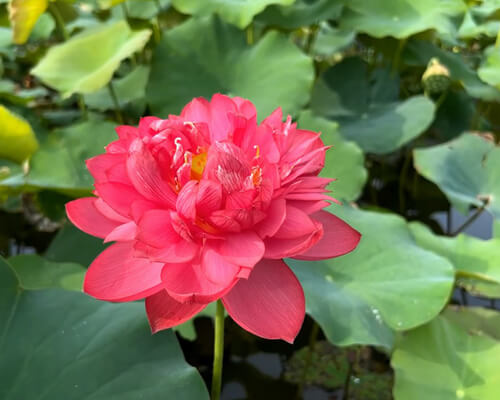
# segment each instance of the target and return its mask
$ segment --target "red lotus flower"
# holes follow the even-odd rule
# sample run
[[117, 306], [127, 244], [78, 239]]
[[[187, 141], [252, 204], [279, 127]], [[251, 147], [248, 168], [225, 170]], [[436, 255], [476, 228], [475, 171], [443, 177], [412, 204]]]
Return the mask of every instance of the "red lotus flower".
[[322, 209], [333, 199], [326, 194], [325, 186], [333, 180], [317, 177], [324, 164], [326, 149], [317, 133], [296, 128], [289, 116], [283, 124], [281, 108], [276, 110], [260, 124], [257, 123], [256, 108], [245, 99], [214, 95], [210, 102], [198, 97], [185, 106], [180, 116], [171, 115], [165, 121], [151, 116], [141, 119], [139, 127], [121, 126], [117, 128], [119, 139], [109, 144], [105, 153], [88, 160], [87, 165], [95, 180], [95, 197], [82, 198], [66, 204], [68, 217], [82, 231], [114, 243], [99, 255], [90, 266], [85, 277], [84, 292], [96, 298], [108, 301], [130, 301], [145, 298], [146, 310], [153, 332], [172, 327], [190, 319], [209, 303], [220, 298], [230, 316], [243, 328], [261, 337], [292, 342], [300, 329], [306, 311], [302, 286], [282, 259], [288, 257], [312, 260], [331, 258], [350, 252], [359, 242], [360, 234], [340, 219]]

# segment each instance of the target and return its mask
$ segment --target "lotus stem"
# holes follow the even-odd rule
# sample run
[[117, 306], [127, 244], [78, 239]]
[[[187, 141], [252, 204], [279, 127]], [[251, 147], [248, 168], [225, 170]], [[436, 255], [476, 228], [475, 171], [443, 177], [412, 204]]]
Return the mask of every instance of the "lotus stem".
[[108, 84], [108, 89], [114, 105], [115, 113], [117, 120], [120, 124], [124, 123], [123, 117], [121, 113], [119, 101], [113, 86], [112, 82], [111, 80]]
[[50, 3], [49, 6], [49, 11], [50, 13], [53, 17], [64, 41], [68, 40], [69, 38], [69, 34], [65, 26], [64, 20], [56, 6], [52, 3]]
[[214, 354], [213, 371], [211, 392], [212, 394], [212, 400], [220, 400], [222, 377], [223, 356], [224, 346], [224, 307], [220, 299], [216, 304], [215, 328], [214, 349]]

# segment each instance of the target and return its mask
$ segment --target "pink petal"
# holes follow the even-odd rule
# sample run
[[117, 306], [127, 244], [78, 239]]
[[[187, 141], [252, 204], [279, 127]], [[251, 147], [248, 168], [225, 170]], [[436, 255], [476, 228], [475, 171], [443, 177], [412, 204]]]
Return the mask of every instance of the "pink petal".
[[86, 159], [86, 164], [87, 168], [96, 181], [100, 182], [104, 182], [108, 180], [106, 172], [117, 164], [124, 163], [126, 162], [126, 154], [101, 154], [87, 160]]
[[201, 267], [204, 274], [209, 281], [217, 285], [221, 284], [223, 285], [233, 281], [240, 269], [239, 266], [229, 261], [212, 248], [206, 245], [202, 251]]
[[164, 289], [155, 294], [146, 298], [145, 305], [147, 315], [152, 332], [153, 333], [176, 326], [190, 319], [206, 307], [206, 304], [192, 303], [179, 303], [171, 297], [168, 294]]
[[150, 210], [145, 212], [138, 222], [138, 232], [137, 239], [142, 242], [146, 243], [147, 245], [159, 248], [169, 247], [173, 244], [182, 240], [182, 239], [173, 228], [170, 211], [164, 210]]
[[290, 257], [294, 257], [305, 252], [319, 241], [323, 234], [323, 229], [320, 223], [316, 223], [316, 230], [305, 236], [291, 239], [280, 239], [273, 237], [265, 239], [264, 243], [266, 247], [264, 258], [279, 259]]
[[209, 180], [204, 179], [200, 181], [199, 186], [196, 202], [197, 212], [201, 217], [205, 217], [216, 211], [220, 209], [222, 200], [222, 188], [220, 183]]
[[125, 223], [129, 221], [129, 218], [127, 218], [119, 214], [115, 211], [106, 203], [100, 198], [97, 198], [94, 204], [94, 205], [99, 212], [109, 219], [122, 223]]
[[238, 281], [238, 277], [216, 284], [207, 279], [206, 275], [202, 270], [200, 262], [191, 262], [182, 264], [166, 264], [162, 274], [163, 285], [171, 297], [178, 301], [183, 303], [187, 302], [208, 303], [218, 299], [228, 292], [234, 285]]
[[66, 204], [66, 212], [69, 219], [75, 226], [86, 233], [103, 239], [121, 223], [109, 219], [99, 212], [95, 205], [97, 198], [93, 197], [88, 197], [71, 201]]
[[134, 250], [131, 242], [114, 243], [101, 253], [92, 263], [86, 273], [83, 288], [84, 292], [97, 299], [109, 301], [131, 301], [140, 299], [151, 295], [159, 291], [162, 286], [161, 273], [164, 263], [154, 263], [146, 259], [134, 257]]
[[264, 244], [257, 234], [251, 231], [243, 231], [245, 232], [235, 233], [226, 236], [224, 240], [214, 240], [212, 245], [220, 255], [232, 263], [246, 267], [253, 267], [256, 263], [260, 261], [264, 254], [265, 249]]
[[140, 193], [147, 199], [166, 206], [175, 207], [176, 195], [167, 183], [163, 179], [161, 175], [159, 165], [149, 151], [146, 149], [141, 140], [137, 140], [132, 144], [127, 162], [127, 167], [128, 175], [136, 190]]
[[226, 140], [233, 129], [230, 119], [228, 116], [229, 113], [234, 113], [237, 111], [235, 103], [227, 96], [219, 94], [214, 94], [211, 99], [210, 104], [210, 117], [209, 126], [212, 143]]
[[262, 222], [256, 226], [256, 230], [259, 235], [263, 238], [269, 236], [273, 236], [278, 230], [284, 221], [286, 217], [286, 200], [279, 198], [274, 200], [273, 200], [268, 209], [266, 210], [267, 214], [267, 218]]
[[140, 248], [143, 254], [152, 261], [167, 263], [185, 263], [197, 257], [200, 249], [197, 243], [181, 240], [178, 242], [169, 244], [162, 248], [158, 248], [147, 246], [138, 246], [136, 243], [136, 248]]
[[133, 187], [120, 183], [111, 183], [97, 183], [94, 185], [99, 196], [110, 207], [119, 214], [125, 217], [129, 217], [132, 203], [139, 200], [144, 200], [144, 197], [139, 194]]
[[126, 223], [118, 226], [111, 232], [107, 235], [104, 241], [105, 243], [113, 241], [131, 241], [135, 239], [137, 231], [137, 226], [134, 221], [130, 221]]
[[196, 216], [196, 200], [199, 186], [198, 181], [192, 180], [184, 185], [178, 195], [176, 203], [176, 208], [179, 214], [185, 218], [191, 220], [195, 220]]
[[305, 252], [293, 257], [298, 259], [307, 260], [316, 260], [332, 258], [343, 255], [350, 252], [356, 248], [361, 238], [361, 234], [341, 219], [330, 213], [325, 211], [318, 211], [310, 216], [322, 223], [324, 232], [322, 239], [315, 245]]
[[309, 216], [306, 213], [299, 209], [287, 204], [286, 209], [286, 217], [283, 223], [279, 229], [273, 237], [279, 239], [291, 239], [299, 237], [303, 237], [310, 234], [316, 230], [316, 226]]
[[249, 278], [239, 280], [232, 290], [222, 298], [225, 308], [236, 323], [248, 331], [258, 336], [268, 339], [282, 339], [292, 344], [300, 329], [305, 315], [305, 299], [301, 285], [293, 273], [282, 260], [268, 260], [264, 259], [256, 265]]
[[210, 104], [205, 98], [199, 97], [200, 98], [195, 98], [189, 103], [185, 106], [181, 113], [181, 116], [184, 120], [192, 122], [203, 122], [208, 123], [210, 119], [210, 109], [209, 111]]

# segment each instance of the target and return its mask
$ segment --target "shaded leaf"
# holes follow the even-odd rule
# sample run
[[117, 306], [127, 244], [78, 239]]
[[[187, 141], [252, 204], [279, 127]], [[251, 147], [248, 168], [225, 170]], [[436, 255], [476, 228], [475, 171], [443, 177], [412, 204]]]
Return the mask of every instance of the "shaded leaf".
[[24, 289], [34, 290], [36, 289], [59, 288], [76, 291], [81, 291], [82, 289], [85, 270], [81, 265], [74, 263], [60, 263], [52, 262], [34, 254], [30, 255], [20, 255], [9, 258], [8, 262], [16, 273], [19, 278], [20, 286]]
[[214, 18], [192, 19], [165, 33], [155, 52], [147, 92], [148, 99], [154, 114], [166, 116], [170, 113], [178, 113], [187, 102], [198, 96], [208, 97], [218, 92], [247, 98], [255, 103], [261, 118], [281, 106], [285, 113], [294, 113], [307, 103], [314, 74], [312, 60], [301, 52], [288, 38], [276, 32], [269, 32], [253, 46], [248, 46], [245, 41], [244, 33]]
[[0, 361], [0, 398], [5, 399], [49, 399], [100, 400], [118, 398], [126, 400], [141, 398], [146, 400], [159, 398], [174, 392], [177, 399], [209, 399], [201, 378], [195, 369], [186, 363], [174, 335], [169, 331], [152, 336], [148, 328], [143, 305], [136, 302], [120, 304], [113, 304], [97, 301], [83, 294], [59, 289], [30, 290], [19, 290], [18, 283], [8, 265], [0, 258], [0, 284], [4, 287], [0, 292], [0, 323], [1, 329], [0, 350], [2, 354]]

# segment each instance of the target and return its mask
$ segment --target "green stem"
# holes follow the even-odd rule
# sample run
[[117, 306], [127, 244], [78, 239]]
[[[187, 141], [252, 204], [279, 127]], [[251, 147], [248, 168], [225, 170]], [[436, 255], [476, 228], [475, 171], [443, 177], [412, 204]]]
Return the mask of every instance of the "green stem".
[[307, 42], [305, 48], [305, 53], [310, 54], [314, 43], [316, 39], [319, 28], [319, 26], [317, 25], [312, 25], [309, 29], [311, 30], [310, 31], [307, 38]]
[[81, 112], [82, 116], [82, 118], [86, 120], [88, 116], [87, 109], [85, 104], [84, 97], [82, 94], [78, 94], [77, 97], [78, 106]]
[[161, 38], [161, 30], [159, 25], [159, 21], [157, 17], [155, 17], [152, 22], [153, 34], [154, 41], [157, 45], [160, 42]]
[[215, 328], [214, 351], [213, 373], [212, 380], [212, 386], [211, 391], [212, 395], [211, 400], [220, 400], [222, 377], [223, 356], [224, 346], [224, 307], [220, 299], [219, 301], [218, 299], [216, 307]]
[[246, 29], [246, 40], [248, 45], [252, 45], [254, 42], [254, 30], [253, 21]]
[[65, 26], [64, 20], [59, 12], [59, 11], [56, 6], [52, 3], [50, 3], [49, 6], [49, 11], [52, 15], [60, 32], [63, 39], [63, 41], [65, 41], [69, 39], [69, 34]]
[[309, 340], [309, 344], [308, 355], [307, 353], [305, 364], [300, 382], [297, 391], [297, 399], [301, 399], [307, 378], [307, 374], [311, 366], [312, 362], [312, 358], [313, 354], [320, 328], [317, 322], [314, 321], [312, 329], [310, 335]]
[[124, 121], [121, 112], [120, 105], [115, 91], [111, 80], [108, 84], [108, 89], [114, 105], [115, 114], [118, 122], [122, 125]]
[[392, 73], [393, 77], [398, 71], [400, 66], [401, 56], [403, 50], [406, 44], [408, 38], [404, 38], [398, 42], [398, 46], [394, 55], [392, 65]]
[[399, 180], [399, 199], [400, 213], [404, 215], [406, 210], [405, 191], [404, 185], [405, 185], [406, 178], [411, 159], [411, 154], [408, 150], [405, 154], [404, 162], [400, 173]]
[[123, 12], [124, 15], [127, 20], [129, 19], [129, 15], [127, 6], [125, 2], [122, 2], [121, 5]]
[[487, 203], [484, 203], [481, 207], [477, 208], [473, 215], [466, 221], [455, 231], [449, 236], [456, 236], [464, 230], [473, 222], [478, 218], [485, 209]]

